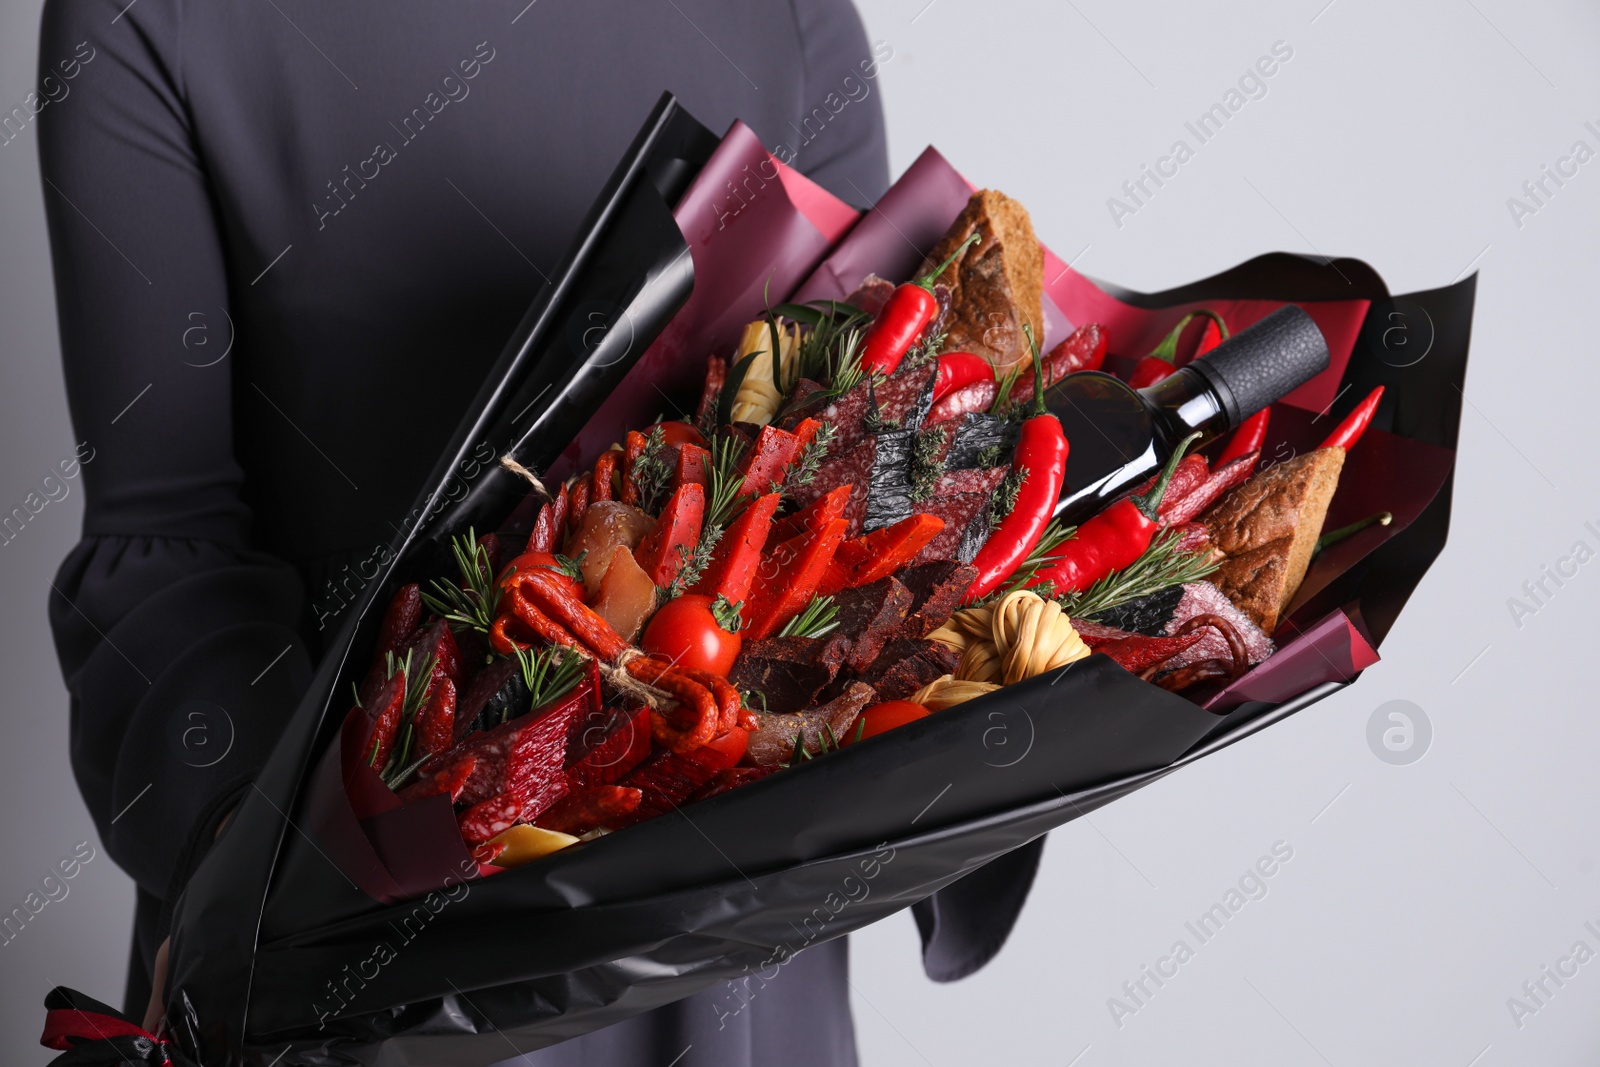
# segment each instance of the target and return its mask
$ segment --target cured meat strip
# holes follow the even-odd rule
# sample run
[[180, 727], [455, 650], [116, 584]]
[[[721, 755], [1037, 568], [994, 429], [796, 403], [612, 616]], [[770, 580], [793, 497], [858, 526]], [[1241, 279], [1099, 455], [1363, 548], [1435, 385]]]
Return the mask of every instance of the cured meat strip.
[[880, 426], [914, 430], [921, 427], [932, 405], [933, 389], [938, 370], [937, 360], [927, 360], [913, 365], [903, 365], [886, 379], [869, 385], [875, 406], [877, 422]]
[[[729, 682], [738, 690], [760, 692], [764, 701], [764, 710], [776, 713], [796, 712], [810, 706], [819, 691], [833, 679], [840, 665], [820, 655], [824, 647], [823, 639], [807, 637], [780, 637], [749, 642], [743, 648], [729, 676]], [[754, 706], [761, 707], [763, 701], [757, 700]]]
[[838, 610], [839, 633], [851, 639], [852, 645], [846, 664], [850, 670], [860, 672], [870, 665], [890, 637], [903, 622], [914, 598], [909, 590], [892, 576], [858, 587], [844, 589], [837, 594], [835, 604]]
[[945, 521], [944, 529], [914, 558], [914, 564], [955, 559], [969, 563], [983, 542], [972, 545], [967, 535], [970, 527], [979, 524], [984, 538], [988, 535], [988, 512], [991, 496], [987, 493], [967, 493], [930, 500], [919, 506], [919, 510], [939, 517]]
[[908, 698], [936, 678], [953, 672], [960, 661], [960, 653], [938, 642], [925, 639], [902, 638], [891, 642], [884, 648], [875, 662], [859, 676], [859, 681], [872, 687], [877, 702]]
[[977, 571], [972, 565], [953, 560], [946, 560], [929, 563], [915, 564], [901, 571], [894, 577], [905, 586], [912, 596], [912, 605], [903, 621], [891, 636], [897, 638], [921, 638], [946, 623], [959, 607], [963, 596], [977, 576]]

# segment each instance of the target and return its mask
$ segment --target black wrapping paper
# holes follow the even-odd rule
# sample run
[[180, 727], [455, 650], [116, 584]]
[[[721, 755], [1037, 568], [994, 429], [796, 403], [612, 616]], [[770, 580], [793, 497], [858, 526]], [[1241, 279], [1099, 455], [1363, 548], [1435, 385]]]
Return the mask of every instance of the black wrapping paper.
[[[356, 888], [315, 835], [304, 783], [339, 727], [349, 683], [365, 666], [383, 604], [399, 584], [443, 571], [448, 537], [469, 527], [495, 529], [528, 487], [482, 457], [510, 451], [528, 468], [545, 470], [688, 295], [693, 271], [669, 208], [716, 142], [665, 99], [598, 201], [576, 249], [536, 302], [438, 466], [385, 574], [350, 620], [257, 785], [186, 891], [175, 918], [169, 1014], [180, 1042], [206, 1064], [490, 1063], [578, 1035], [732, 978], [758, 983], [794, 953], [910, 906], [1061, 825], [1320, 700], [1344, 683], [1312, 680], [1290, 700], [1245, 700], [1221, 715], [1134, 678], [1103, 657], [1092, 657], [744, 787], [513, 871], [451, 885], [416, 901], [382, 905]], [[1434, 326], [1426, 360], [1399, 367], [1373, 322], [1392, 302], [1378, 276], [1359, 262], [1267, 256], [1180, 291], [1119, 299], [1156, 308], [1203, 298], [1372, 299], [1368, 327], [1348, 366], [1345, 408], [1379, 380], [1390, 386], [1378, 425], [1397, 435], [1454, 452], [1474, 280], [1399, 302], [1425, 311]], [[1406, 530], [1366, 548], [1295, 613], [1306, 625], [1342, 609], [1378, 643], [1442, 546], [1449, 519], [1449, 469], [1441, 486]], [[982, 964], [951, 960], [946, 978]]]

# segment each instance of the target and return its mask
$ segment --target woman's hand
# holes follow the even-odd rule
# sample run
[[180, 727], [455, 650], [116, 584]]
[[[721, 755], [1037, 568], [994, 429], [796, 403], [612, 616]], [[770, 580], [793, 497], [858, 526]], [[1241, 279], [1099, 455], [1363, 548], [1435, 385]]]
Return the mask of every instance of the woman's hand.
[[[171, 939], [169, 935], [158, 948], [153, 965], [151, 994], [143, 1017], [142, 1026], [147, 1032], [154, 1034], [162, 1020], [164, 1012], [164, 1003]], [[229, 811], [221, 820], [213, 836], [213, 842], [219, 838], [231, 820], [235, 809]]]

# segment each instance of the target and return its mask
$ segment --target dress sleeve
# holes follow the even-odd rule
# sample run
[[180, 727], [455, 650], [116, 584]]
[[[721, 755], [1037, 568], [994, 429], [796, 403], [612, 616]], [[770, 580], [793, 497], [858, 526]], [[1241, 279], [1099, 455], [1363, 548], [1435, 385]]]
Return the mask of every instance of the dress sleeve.
[[71, 700], [72, 769], [107, 850], [147, 893], [171, 903], [218, 823], [258, 771], [310, 676], [308, 658], [297, 631], [304, 599], [300, 581], [288, 564], [251, 549], [233, 441], [230, 283], [214, 200], [188, 118], [182, 82], [180, 7], [172, 0], [50, 0], [43, 14], [40, 75], [70, 88], [40, 111], [38, 130], [66, 383], [86, 501], [83, 536], [51, 584], [49, 617]]
[[800, 171], [842, 199], [860, 208], [877, 201], [888, 187], [888, 161], [879, 69], [894, 56], [889, 42], [869, 43], [860, 17], [850, 0], [792, 0], [802, 48], [803, 71], [800, 122], [820, 108], [827, 123], [799, 149], [795, 162]]

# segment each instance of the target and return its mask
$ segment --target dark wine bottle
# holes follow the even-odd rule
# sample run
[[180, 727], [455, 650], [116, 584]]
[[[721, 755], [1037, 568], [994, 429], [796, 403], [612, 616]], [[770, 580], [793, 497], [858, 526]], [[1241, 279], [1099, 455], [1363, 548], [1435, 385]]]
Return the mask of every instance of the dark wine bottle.
[[1201, 433], [1195, 449], [1229, 430], [1324, 370], [1330, 362], [1326, 342], [1310, 316], [1291, 304], [1276, 311], [1155, 385], [1137, 391], [1106, 372], [1082, 372], [1068, 375], [1045, 392], [1047, 403], [1062, 422], [1070, 447], [1064, 486], [1056, 514], [1065, 525], [1078, 525], [1159, 470], [1180, 441], [1197, 430]]

